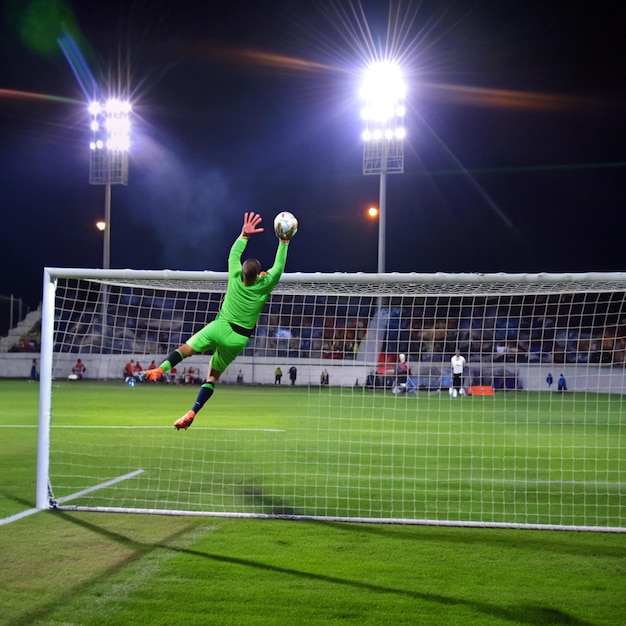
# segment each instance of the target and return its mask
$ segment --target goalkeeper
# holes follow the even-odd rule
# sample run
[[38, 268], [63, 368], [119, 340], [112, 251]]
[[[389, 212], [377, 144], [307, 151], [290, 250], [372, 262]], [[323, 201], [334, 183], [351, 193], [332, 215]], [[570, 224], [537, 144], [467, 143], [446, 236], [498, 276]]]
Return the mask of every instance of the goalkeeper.
[[176, 430], [187, 429], [192, 423], [196, 415], [213, 394], [216, 383], [224, 371], [247, 346], [267, 298], [278, 283], [285, 267], [289, 238], [280, 238], [273, 267], [266, 272], [261, 271], [261, 263], [256, 259], [248, 259], [241, 264], [241, 259], [249, 237], [264, 230], [260, 225], [262, 218], [258, 213], [245, 213], [241, 233], [232, 246], [228, 258], [228, 284], [222, 305], [215, 319], [191, 337], [155, 369], [148, 370], [145, 375], [146, 380], [155, 381], [187, 357], [212, 351], [211, 359], [206, 380], [202, 385], [192, 409], [174, 423]]

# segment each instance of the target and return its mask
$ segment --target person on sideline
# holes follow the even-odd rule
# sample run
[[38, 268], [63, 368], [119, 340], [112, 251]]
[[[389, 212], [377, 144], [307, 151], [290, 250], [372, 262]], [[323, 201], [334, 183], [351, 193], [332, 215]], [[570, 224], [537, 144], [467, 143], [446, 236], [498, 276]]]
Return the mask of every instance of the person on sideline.
[[145, 378], [145, 375], [143, 371], [143, 368], [139, 361], [138, 361], [133, 364], [133, 378], [138, 382], [143, 382]]
[[297, 376], [297, 368], [293, 365], [289, 368], [288, 372], [291, 383], [292, 386], [296, 384]]
[[212, 351], [207, 377], [201, 388], [191, 409], [173, 424], [176, 429], [188, 429], [195, 417], [214, 392], [215, 385], [224, 371], [244, 350], [252, 335], [263, 308], [269, 296], [278, 283], [285, 267], [290, 238], [280, 238], [273, 266], [266, 272], [261, 271], [261, 263], [252, 257], [241, 263], [241, 257], [247, 245], [250, 236], [265, 231], [260, 225], [263, 217], [253, 212], [246, 212], [240, 234], [231, 247], [228, 259], [228, 282], [224, 299], [216, 318], [170, 354], [168, 358], [157, 368], [146, 372], [147, 380], [156, 380], [187, 357]]
[[451, 358], [452, 380], [452, 397], [456, 397], [462, 393], [462, 384], [464, 368], [467, 360], [460, 354], [460, 350], [456, 348], [455, 355]]
[[321, 372], [320, 377], [320, 385], [329, 385], [329, 375], [328, 371], [325, 369]]
[[125, 383], [129, 383], [133, 378], [134, 380], [133, 370], [134, 360], [129, 360], [126, 364], [124, 368], [124, 372], [123, 374]]
[[409, 388], [408, 383], [410, 371], [405, 354], [399, 354], [398, 358], [398, 362], [396, 366], [396, 377], [395, 382], [392, 388], [392, 392], [396, 394], [407, 392]]
[[39, 379], [39, 375], [37, 365], [37, 361], [36, 359], [32, 359], [30, 371], [30, 375], [29, 380], [31, 382], [36, 381]]
[[274, 380], [274, 384], [276, 385], [280, 385], [282, 381], [282, 377], [283, 373], [281, 368], [279, 366], [275, 368], [274, 374], [275, 378]]
[[68, 378], [71, 380], [81, 380], [86, 372], [86, 368], [79, 357], [71, 370], [71, 372]]

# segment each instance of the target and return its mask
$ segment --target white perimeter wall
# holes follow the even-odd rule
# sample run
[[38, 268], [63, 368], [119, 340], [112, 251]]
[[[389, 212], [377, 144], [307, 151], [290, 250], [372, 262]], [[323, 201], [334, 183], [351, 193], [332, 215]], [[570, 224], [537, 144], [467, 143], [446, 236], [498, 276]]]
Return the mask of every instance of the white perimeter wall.
[[[331, 385], [351, 386], [364, 385], [368, 374], [375, 368], [359, 362], [348, 361], [295, 359], [282, 361], [266, 358], [239, 357], [222, 376], [221, 383], [234, 384], [240, 369], [244, 378], [244, 383], [273, 384], [275, 367], [279, 365], [283, 372], [282, 384], [290, 384], [288, 370], [293, 364], [298, 368], [297, 385], [319, 385], [321, 370], [328, 370]], [[566, 377], [569, 391], [595, 391], [609, 393], [626, 393], [626, 369], [594, 365], [522, 364], [518, 365], [507, 363], [507, 371], [517, 370], [519, 380], [525, 390], [547, 390], [546, 377], [548, 372], [552, 372], [554, 379], [553, 389], [556, 389], [557, 379], [562, 372]], [[140, 362], [145, 370], [153, 358], [158, 365], [168, 355], [119, 355], [55, 354], [53, 378], [67, 378], [77, 357], [81, 358], [87, 369], [86, 379], [121, 380], [124, 366], [131, 358]], [[39, 354], [27, 353], [5, 353], [0, 356], [0, 378], [28, 378], [33, 357], [40, 364]], [[178, 373], [192, 365], [203, 378], [208, 370], [209, 356], [194, 356], [178, 365]]]
[[[245, 383], [264, 384], [273, 384], [276, 365], [281, 367], [283, 373], [282, 384], [290, 384], [288, 369], [294, 364], [297, 368], [297, 385], [319, 385], [320, 375], [325, 368], [328, 372], [331, 385], [351, 386], [364, 384], [368, 373], [372, 369], [363, 364], [350, 361], [327, 360], [320, 364], [319, 360], [297, 359], [278, 361], [273, 358], [263, 358], [239, 357], [220, 378], [221, 382], [227, 384], [235, 384], [240, 369]], [[54, 354], [53, 379], [67, 378], [77, 358], [80, 358], [86, 367], [86, 379], [113, 380], [122, 381], [124, 366], [131, 359], [140, 363], [145, 371], [153, 359], [158, 366], [168, 355], [100, 355], [78, 354]], [[0, 355], [0, 378], [29, 378], [32, 359], [37, 358], [38, 369], [40, 364], [40, 354], [26, 353], [7, 353]], [[203, 378], [207, 374], [210, 357], [197, 355], [185, 360], [177, 366], [177, 375], [182, 374], [184, 368], [193, 367]]]

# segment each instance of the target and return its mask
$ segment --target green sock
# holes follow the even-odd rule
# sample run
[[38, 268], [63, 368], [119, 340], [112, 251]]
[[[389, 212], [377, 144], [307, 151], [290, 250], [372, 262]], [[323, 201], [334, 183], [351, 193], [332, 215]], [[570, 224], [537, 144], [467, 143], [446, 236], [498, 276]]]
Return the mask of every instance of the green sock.
[[185, 358], [180, 351], [177, 349], [171, 353], [167, 359], [163, 361], [159, 367], [165, 372], [169, 371], [173, 367], [180, 363]]

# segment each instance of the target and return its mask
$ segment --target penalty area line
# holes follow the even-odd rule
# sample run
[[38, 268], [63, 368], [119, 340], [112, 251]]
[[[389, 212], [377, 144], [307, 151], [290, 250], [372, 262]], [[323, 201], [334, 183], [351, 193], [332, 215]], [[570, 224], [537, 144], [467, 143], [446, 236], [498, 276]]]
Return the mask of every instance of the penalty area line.
[[0, 526], [14, 522], [29, 516], [40, 511], [40, 509], [34, 508], [32, 509], [28, 509], [17, 514], [13, 515], [9, 517], [0, 519]]
[[123, 481], [134, 477], [144, 472], [142, 468], [129, 473], [99, 484], [85, 489], [70, 495], [55, 500], [57, 504], [61, 504], [83, 496], [93, 492], [116, 484]]
[[[98, 490], [111, 486], [128, 479], [135, 477], [144, 472], [142, 468], [129, 473], [82, 490], [73, 494], [54, 500], [58, 505], [75, 499]], [[32, 508], [9, 517], [0, 519], [0, 526], [14, 522], [24, 518], [45, 509]]]

